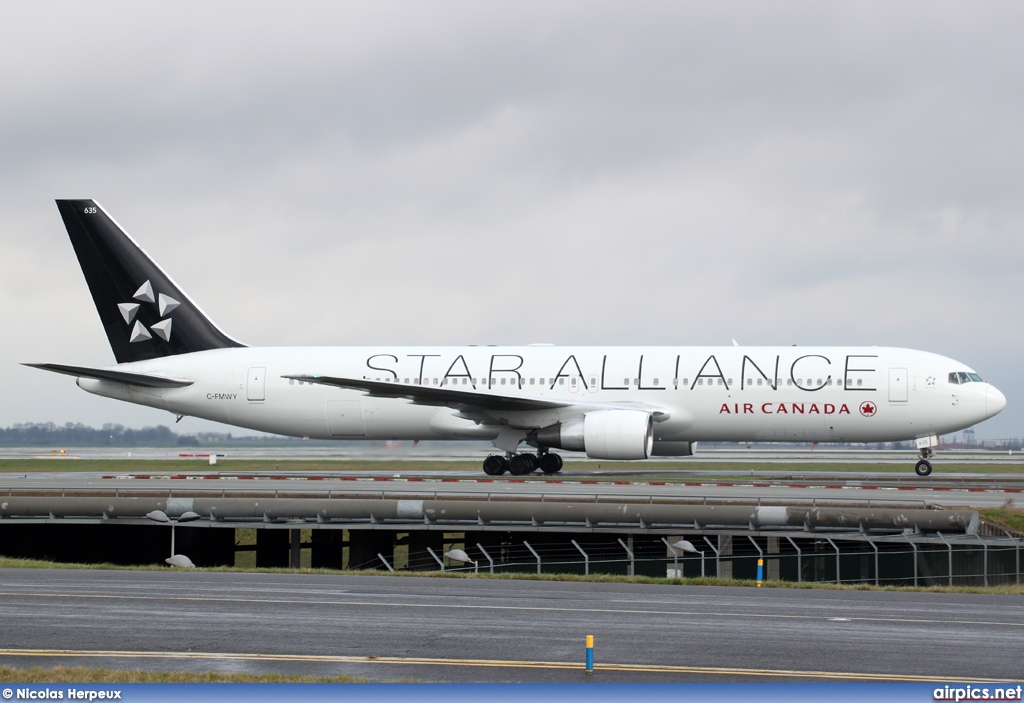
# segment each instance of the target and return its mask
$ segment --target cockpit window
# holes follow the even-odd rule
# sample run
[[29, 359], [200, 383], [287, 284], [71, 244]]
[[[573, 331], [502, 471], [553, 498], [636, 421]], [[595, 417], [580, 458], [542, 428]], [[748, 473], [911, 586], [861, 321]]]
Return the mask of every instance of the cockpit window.
[[954, 384], [958, 384], [960, 383], [958, 375], [956, 372], [949, 372], [949, 383]]
[[978, 374], [974, 373], [969, 373], [968, 375], [972, 381], [977, 382], [983, 382], [981, 378]]
[[972, 382], [983, 382], [982, 378], [977, 373], [957, 372], [949, 372], [949, 382], [953, 384], [964, 384]]
[[970, 378], [966, 372], [958, 372], [959, 378], [961, 384], [965, 384], [970, 382]]

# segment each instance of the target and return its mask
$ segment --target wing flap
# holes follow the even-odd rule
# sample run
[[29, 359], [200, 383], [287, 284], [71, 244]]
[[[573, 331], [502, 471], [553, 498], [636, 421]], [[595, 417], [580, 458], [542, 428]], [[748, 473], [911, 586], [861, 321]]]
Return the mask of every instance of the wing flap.
[[568, 407], [573, 404], [562, 401], [494, 394], [479, 391], [459, 390], [452, 388], [399, 384], [395, 383], [314, 375], [285, 375], [284, 378], [354, 390], [360, 390], [373, 397], [394, 398], [403, 398], [417, 404], [458, 408], [466, 406], [496, 411], [528, 411]]

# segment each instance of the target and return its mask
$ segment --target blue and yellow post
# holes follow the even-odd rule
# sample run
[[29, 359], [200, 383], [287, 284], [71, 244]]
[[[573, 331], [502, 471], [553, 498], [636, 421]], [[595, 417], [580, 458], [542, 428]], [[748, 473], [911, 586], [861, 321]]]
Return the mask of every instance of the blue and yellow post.
[[757, 564], [757, 587], [762, 587], [763, 573], [763, 558], [759, 558]]
[[594, 665], [594, 639], [593, 635], [586, 635], [586, 673], [591, 674], [593, 673]]

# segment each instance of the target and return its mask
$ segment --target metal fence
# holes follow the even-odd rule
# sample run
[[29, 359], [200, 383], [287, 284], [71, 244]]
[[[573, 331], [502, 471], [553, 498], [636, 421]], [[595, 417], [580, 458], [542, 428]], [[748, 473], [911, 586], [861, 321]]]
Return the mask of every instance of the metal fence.
[[[756, 580], [759, 558], [763, 564], [763, 580], [908, 586], [991, 586], [1021, 583], [1021, 540], [1004, 539], [958, 538], [917, 539], [888, 537], [880, 539], [821, 537], [764, 537], [697, 535], [686, 538], [697, 552], [687, 552], [671, 546], [679, 541], [662, 538], [635, 540], [624, 536], [600, 540], [567, 539], [559, 542], [532, 540], [528, 537], [492, 544], [451, 541], [432, 553], [388, 559], [388, 567], [400, 570], [447, 570], [465, 572], [560, 574], [607, 574], [678, 578], [714, 577], [743, 580]], [[458, 548], [470, 561], [457, 561], [445, 555]], [[379, 563], [361, 565], [370, 568], [381, 568]]]

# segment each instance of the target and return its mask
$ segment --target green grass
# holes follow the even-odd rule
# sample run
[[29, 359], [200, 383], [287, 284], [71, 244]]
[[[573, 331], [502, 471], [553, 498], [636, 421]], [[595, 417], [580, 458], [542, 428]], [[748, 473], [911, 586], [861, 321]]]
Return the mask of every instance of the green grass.
[[[756, 581], [707, 577], [687, 578], [669, 578], [602, 574], [585, 576], [577, 574], [539, 574], [519, 572], [508, 572], [496, 574], [483, 573], [477, 574], [460, 571], [398, 571], [394, 573], [377, 570], [350, 570], [267, 568], [213, 567], [194, 570], [213, 573], [256, 573], [410, 577], [548, 581], [663, 585], [699, 587], [703, 586], [756, 587]], [[1024, 595], [1024, 585], [978, 586], [950, 587], [946, 586], [876, 586], [869, 584], [837, 584], [825, 582], [797, 582], [772, 580], [763, 582], [763, 588], [780, 588], [834, 590], [992, 594]], [[125, 566], [109, 564], [80, 564], [0, 557], [0, 568], [51, 568], [79, 570], [167, 571], [168, 567], [156, 565]]]
[[[157, 474], [199, 473], [204, 474], [224, 473], [353, 472], [380, 471], [401, 474], [426, 470], [475, 473], [482, 475], [478, 461], [386, 461], [382, 460], [294, 461], [223, 459], [214, 467], [197, 460], [103, 459], [42, 458], [38, 459], [0, 459], [0, 473], [74, 472]], [[590, 462], [568, 461], [558, 479], [614, 480], [618, 474], [629, 479], [674, 482], [694, 480], [685, 476], [667, 476], [660, 472], [669, 471], [689, 472], [710, 471], [714, 475], [701, 475], [700, 480], [721, 477], [748, 478], [762, 471], [779, 472], [871, 472], [912, 476], [913, 456], [908, 452], [906, 461], [898, 463], [879, 463], [791, 462], [787, 463], [682, 461], [650, 463], [644, 462]], [[935, 463], [933, 478], [941, 478], [943, 473], [974, 473], [1003, 474], [1024, 473], [1024, 462], [990, 464], [944, 463], [940, 460]], [[547, 476], [536, 474], [523, 478], [544, 481]], [[591, 474], [596, 471], [603, 472], [599, 477]], [[496, 480], [508, 479], [507, 475]]]
[[992, 521], [1015, 530], [1024, 531], [1024, 509], [1010, 508], [985, 508], [979, 510], [980, 515], [985, 518]]
[[275, 674], [256, 674], [236, 673], [224, 674], [212, 672], [177, 672], [133, 670], [124, 671], [102, 668], [72, 667], [57, 667], [51, 668], [35, 667], [22, 669], [3, 665], [0, 669], [0, 683], [36, 683], [59, 684], [72, 683], [85, 684], [108, 683], [360, 683], [369, 682], [368, 679], [343, 675], [327, 677]]

